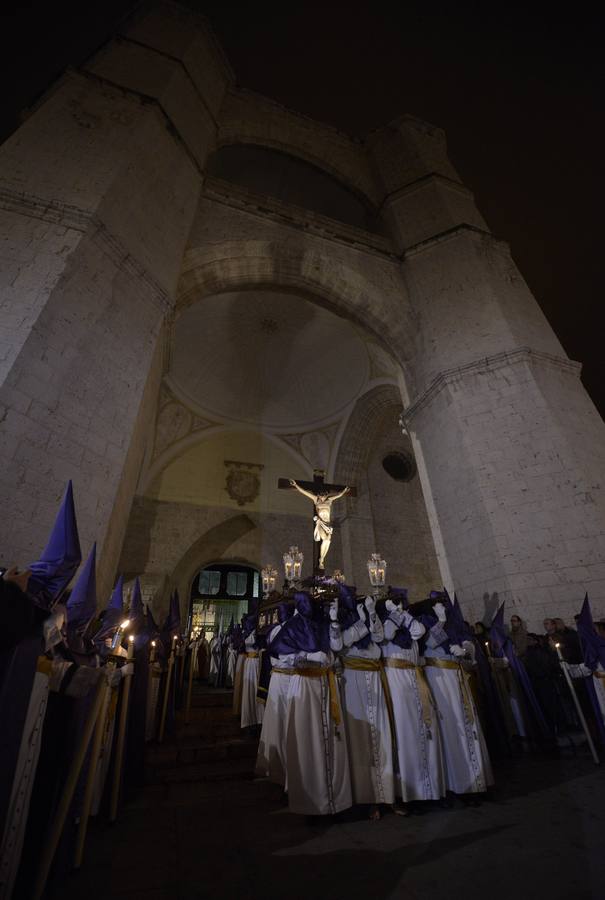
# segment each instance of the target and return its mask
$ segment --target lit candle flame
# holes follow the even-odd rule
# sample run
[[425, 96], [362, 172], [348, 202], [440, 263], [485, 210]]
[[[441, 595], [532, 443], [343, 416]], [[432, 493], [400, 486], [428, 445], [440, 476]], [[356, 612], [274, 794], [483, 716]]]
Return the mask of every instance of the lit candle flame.
[[121, 623], [120, 627], [123, 631], [124, 630], [129, 626], [130, 623], [128, 618]]
[[133, 642], [134, 640], [134, 635], [130, 635], [129, 638], [129, 642]]

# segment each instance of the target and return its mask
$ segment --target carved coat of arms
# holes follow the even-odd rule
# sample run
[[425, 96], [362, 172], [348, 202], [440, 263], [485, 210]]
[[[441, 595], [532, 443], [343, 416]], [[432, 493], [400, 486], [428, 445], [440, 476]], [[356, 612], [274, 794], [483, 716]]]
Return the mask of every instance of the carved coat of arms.
[[260, 489], [260, 473], [265, 466], [258, 464], [225, 460], [225, 466], [227, 467], [226, 488], [228, 495], [241, 506], [253, 502], [258, 496]]

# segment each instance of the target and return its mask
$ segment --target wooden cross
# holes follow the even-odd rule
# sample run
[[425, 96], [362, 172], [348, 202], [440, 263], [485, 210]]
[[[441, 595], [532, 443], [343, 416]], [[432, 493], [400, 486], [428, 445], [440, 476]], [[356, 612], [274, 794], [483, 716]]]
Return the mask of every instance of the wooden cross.
[[[329, 484], [325, 482], [325, 471], [316, 469], [313, 473], [313, 481], [295, 480], [298, 487], [315, 495], [328, 495], [332, 494], [337, 495], [346, 489], [347, 485]], [[315, 539], [315, 525], [314, 528], [313, 551], [313, 576], [324, 575], [324, 570], [319, 567], [321, 541]], [[278, 488], [286, 490], [295, 490], [296, 489], [287, 478], [278, 478]], [[348, 496], [356, 496], [356, 488], [348, 486]], [[314, 523], [317, 518], [317, 509], [314, 507]]]

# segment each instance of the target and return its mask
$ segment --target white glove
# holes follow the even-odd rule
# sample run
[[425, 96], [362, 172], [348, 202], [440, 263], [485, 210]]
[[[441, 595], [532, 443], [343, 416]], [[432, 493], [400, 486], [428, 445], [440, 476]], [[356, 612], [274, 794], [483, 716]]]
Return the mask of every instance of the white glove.
[[441, 602], [437, 602], [433, 607], [433, 610], [438, 619], [439, 622], [443, 624], [447, 621], [447, 617], [445, 607]]
[[571, 677], [575, 679], [588, 677], [592, 675], [592, 671], [584, 663], [576, 664], [570, 664], [564, 660], [560, 660], [560, 666], [568, 671]]
[[336, 623], [338, 616], [338, 601], [339, 600], [335, 599], [331, 601], [329, 609], [329, 616], [331, 621]]
[[134, 666], [132, 662], [130, 662], [121, 667], [119, 670], [121, 677], [123, 678], [127, 676], [132, 676], [134, 672]]
[[365, 625], [365, 606], [363, 602], [361, 602], [357, 604], [357, 610], [360, 621], [362, 621]]
[[390, 613], [396, 610], [397, 606], [391, 599], [387, 599], [385, 605], [388, 612]]
[[414, 620], [412, 615], [410, 614], [408, 610], [403, 610], [402, 615], [402, 623], [405, 627], [409, 629], [411, 624]]
[[369, 613], [372, 614], [375, 612], [376, 606], [376, 602], [372, 596], [367, 596], [365, 599], [365, 606]]
[[64, 623], [65, 617], [64, 607], [59, 607], [44, 621], [43, 628], [43, 632], [45, 651], [49, 651], [63, 640], [61, 629]]
[[491, 661], [492, 666], [497, 669], [505, 669], [509, 667], [509, 660], [505, 657], [498, 658], [492, 656]]
[[457, 658], [461, 658], [465, 656], [466, 650], [461, 646], [457, 644], [450, 644], [450, 653]]
[[472, 642], [467, 640], [462, 642], [462, 646], [472, 661], [474, 662], [476, 657], [476, 650], [475, 646]]

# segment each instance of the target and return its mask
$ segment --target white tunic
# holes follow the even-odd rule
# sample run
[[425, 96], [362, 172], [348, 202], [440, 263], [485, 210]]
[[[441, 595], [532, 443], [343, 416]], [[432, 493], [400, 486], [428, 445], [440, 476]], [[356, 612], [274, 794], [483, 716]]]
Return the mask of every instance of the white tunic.
[[237, 650], [231, 645], [229, 645], [227, 651], [227, 662], [226, 683], [226, 687], [233, 687], [235, 682], [235, 675], [238, 656]]
[[[287, 770], [286, 759], [286, 734], [288, 699], [291, 676], [275, 671], [275, 668], [294, 668], [294, 659], [285, 657], [271, 657], [272, 669], [264, 712], [255, 770], [258, 775], [266, 777], [271, 781], [286, 787]], [[268, 644], [276, 637], [283, 625], [275, 625], [269, 635]]]
[[236, 663], [233, 690], [233, 712], [235, 716], [241, 716], [242, 697], [243, 677], [243, 670], [246, 657], [244, 653], [240, 653], [239, 652]]
[[210, 658], [209, 667], [209, 674], [208, 679], [211, 686], [216, 684], [219, 672], [220, 652], [220, 648], [221, 640], [218, 634], [211, 641], [209, 647], [209, 654]]
[[263, 723], [264, 704], [257, 700], [257, 692], [260, 670], [260, 661], [258, 653], [255, 649], [256, 639], [256, 634], [254, 630], [245, 640], [246, 654], [244, 660], [242, 676], [241, 719], [241, 727], [243, 728]]
[[[445, 767], [442, 743], [436, 707], [431, 703], [424, 685], [418, 682], [421, 677], [414, 668], [396, 668], [387, 665], [385, 669], [393, 702], [396, 735], [397, 759], [397, 794], [404, 802], [441, 799], [446, 793]], [[394, 610], [384, 624], [385, 640], [381, 647], [384, 659], [400, 660], [418, 666], [420, 662], [417, 641], [425, 634], [425, 627], [405, 611]], [[400, 647], [392, 640], [402, 625], [409, 629], [413, 645], [408, 649]]]
[[[470, 689], [465, 681], [465, 675], [458, 663], [456, 668], [443, 668], [427, 665], [426, 673], [439, 713], [439, 721], [444, 752], [447, 788], [457, 794], [483, 792], [494, 782], [488, 753], [477, 712]], [[425, 657], [427, 661], [432, 658], [457, 662], [455, 658], [439, 647], [426, 648]]]
[[345, 666], [341, 680], [345, 727], [347, 739], [353, 798], [356, 803], [371, 804], [393, 804], [395, 796], [395, 778], [393, 764], [393, 740], [382, 678], [380, 670], [362, 670], [347, 668], [346, 661], [351, 659], [380, 661], [381, 652], [378, 643], [384, 638], [381, 620], [374, 613], [371, 622], [372, 642], [364, 650], [351, 645], [367, 636], [369, 632], [365, 623], [360, 620], [342, 632], [344, 648], [341, 654]]
[[[352, 806], [352, 799], [346, 736], [342, 723], [338, 726], [332, 718], [328, 675], [313, 677], [298, 674], [288, 675], [289, 687], [287, 701], [286, 748], [287, 786], [290, 810], [295, 813], [309, 815], [333, 814]], [[294, 658], [283, 659], [283, 663], [294, 662], [297, 669], [317, 666], [322, 667], [334, 665], [334, 654], [319, 651], [314, 653], [300, 653]], [[334, 697], [341, 719], [342, 709], [337, 688]]]
[[21, 857], [32, 791], [40, 753], [41, 739], [49, 692], [49, 678], [47, 673], [36, 672], [34, 678], [15, 771], [10, 800], [0, 847], [0, 899], [10, 900]]
[[596, 672], [592, 676], [596, 694], [604, 724], [605, 726], [605, 671], [599, 662]]
[[605, 670], [599, 661], [596, 670], [592, 671], [584, 664], [566, 664], [572, 678], [576, 679], [589, 677], [593, 679], [593, 683], [604, 727], [605, 725]]

